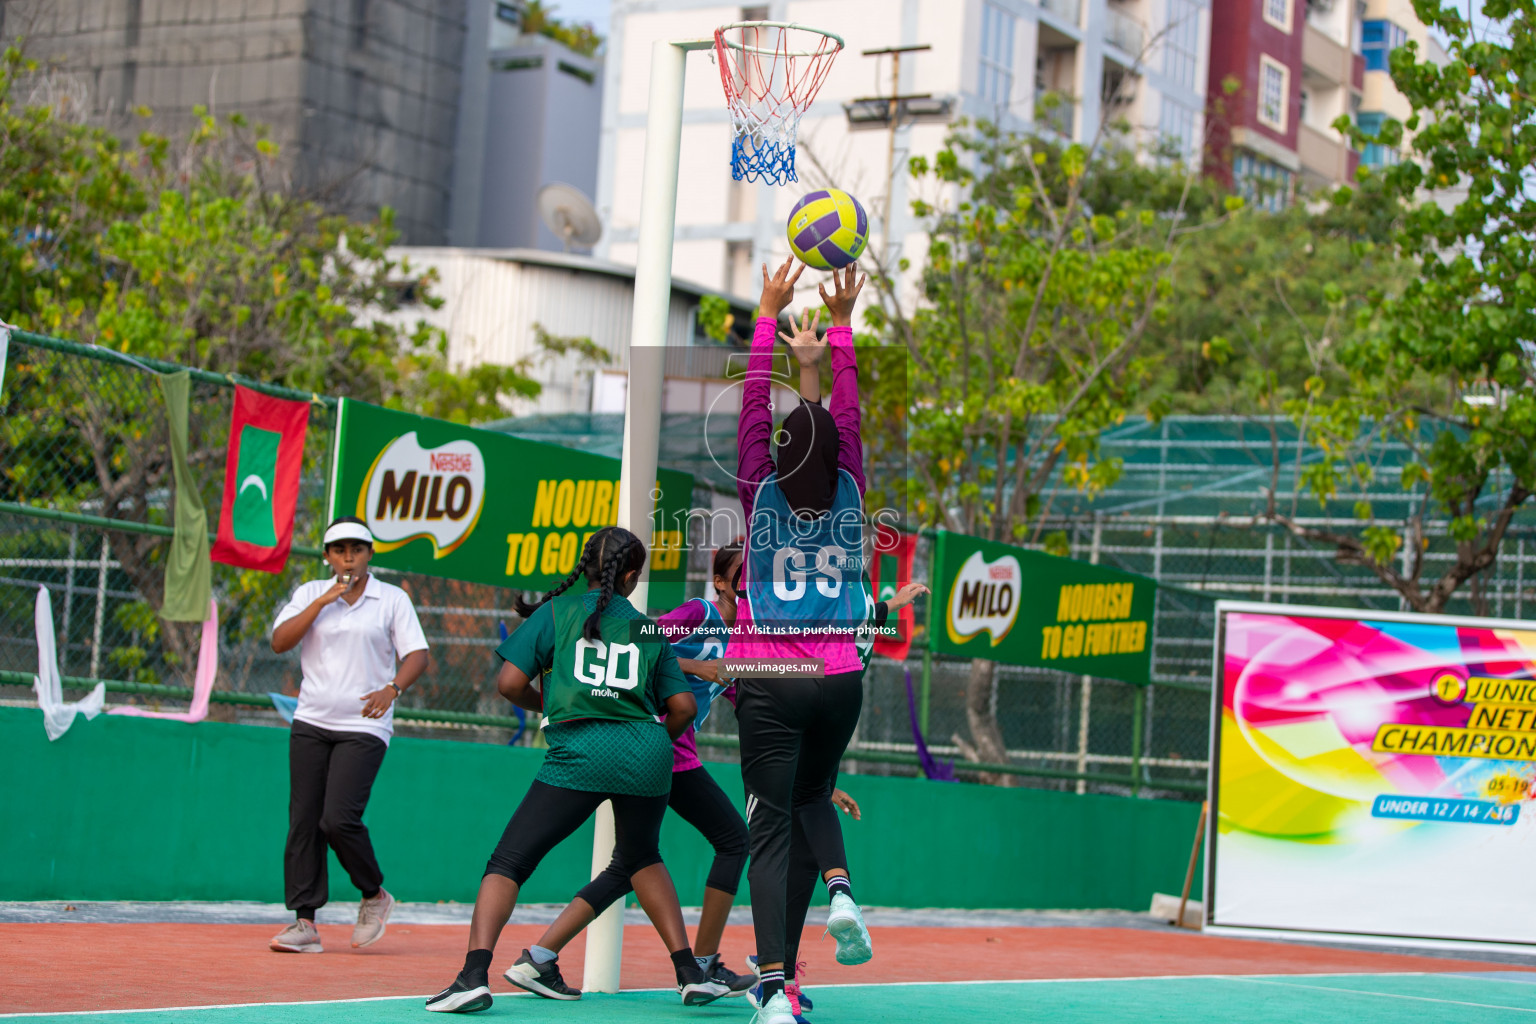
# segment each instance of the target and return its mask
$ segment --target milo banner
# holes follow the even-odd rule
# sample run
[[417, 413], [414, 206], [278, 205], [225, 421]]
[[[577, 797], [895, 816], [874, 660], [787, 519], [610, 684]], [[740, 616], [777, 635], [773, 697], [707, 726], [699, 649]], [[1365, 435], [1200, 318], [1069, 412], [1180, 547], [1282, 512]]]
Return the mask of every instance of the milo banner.
[[[364, 519], [376, 539], [374, 563], [382, 567], [466, 581], [538, 591], [550, 589], [570, 574], [587, 539], [598, 529], [616, 523], [620, 509], [619, 460], [342, 399], [339, 413], [331, 493], [331, 517], [352, 514]], [[684, 600], [683, 530], [692, 495], [692, 476], [664, 469], [658, 473], [660, 522], [651, 549], [649, 603], [652, 609], [668, 610]]]
[[1143, 684], [1150, 682], [1150, 651], [1157, 584], [1149, 578], [964, 535], [940, 531], [932, 560], [934, 608], [943, 617], [929, 629], [932, 650], [1012, 664], [1044, 667]]

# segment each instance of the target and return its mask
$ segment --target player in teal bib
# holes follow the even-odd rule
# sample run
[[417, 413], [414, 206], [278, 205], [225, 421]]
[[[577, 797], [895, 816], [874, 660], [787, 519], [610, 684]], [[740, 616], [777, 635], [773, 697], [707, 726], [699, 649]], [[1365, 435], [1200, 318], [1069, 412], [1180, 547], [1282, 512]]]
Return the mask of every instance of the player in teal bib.
[[[706, 979], [689, 946], [676, 891], [659, 853], [659, 834], [671, 787], [672, 742], [695, 718], [696, 700], [663, 633], [627, 601], [645, 564], [646, 546], [628, 530], [609, 526], [590, 537], [575, 571], [537, 606], [518, 601], [525, 623], [497, 649], [504, 663], [497, 678], [498, 692], [517, 705], [547, 714], [548, 754], [529, 790], [509, 822], [488, 863], [476, 901], [464, 967], [451, 986], [427, 1001], [428, 1011], [475, 1012], [493, 1005], [487, 976], [497, 939], [516, 905], [520, 888], [552, 848], [577, 830], [605, 800], [612, 802], [616, 835], [615, 857], [622, 863], [641, 904], [669, 948], [684, 1005], [702, 1005], [730, 992], [725, 985]], [[590, 585], [584, 594], [565, 593], [584, 574]], [[542, 693], [533, 683], [542, 674]]]

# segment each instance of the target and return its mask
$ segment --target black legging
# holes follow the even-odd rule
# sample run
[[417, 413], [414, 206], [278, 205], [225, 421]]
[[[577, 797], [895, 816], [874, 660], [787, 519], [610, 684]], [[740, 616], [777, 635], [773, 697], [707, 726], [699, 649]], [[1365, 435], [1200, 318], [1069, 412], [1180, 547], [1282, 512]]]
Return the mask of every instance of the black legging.
[[[815, 882], [816, 858], [798, 820], [814, 804], [827, 802], [838, 767], [858, 720], [862, 703], [862, 671], [821, 678], [746, 679], [739, 685], [737, 715], [740, 728], [742, 771], [747, 797], [751, 855], [749, 870], [758, 958], [761, 963], [787, 962], [787, 931], [801, 928]], [[792, 861], [801, 866], [794, 871], [796, 912], [791, 902]], [[809, 887], [805, 886], [804, 864], [810, 864]]]
[[582, 791], [552, 786], [535, 780], [513, 815], [488, 862], [485, 873], [505, 876], [521, 886], [553, 847], [575, 832], [605, 800], [612, 800], [616, 831], [615, 857], [630, 875], [660, 862], [659, 835], [668, 800], [667, 794], [651, 797]]
[[[700, 767], [673, 773], [669, 806], [700, 833], [713, 847], [715, 856], [706, 881], [707, 887], [735, 895], [748, 853], [748, 832], [746, 824], [729, 798], [704, 768]], [[630, 875], [616, 855], [607, 868], [576, 894], [599, 914], [631, 891]]]

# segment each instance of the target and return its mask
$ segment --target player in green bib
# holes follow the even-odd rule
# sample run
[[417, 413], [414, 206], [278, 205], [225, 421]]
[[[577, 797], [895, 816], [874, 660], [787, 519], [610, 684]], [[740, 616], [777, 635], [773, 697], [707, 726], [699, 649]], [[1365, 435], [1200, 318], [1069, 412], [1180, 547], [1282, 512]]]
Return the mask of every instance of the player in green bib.
[[[669, 949], [684, 1005], [702, 1005], [729, 993], [727, 986], [706, 979], [689, 945], [675, 888], [659, 854], [659, 835], [672, 783], [673, 741], [693, 720], [698, 706], [665, 635], [628, 601], [647, 559], [645, 545], [628, 530], [609, 526], [590, 537], [574, 573], [537, 605], [518, 604], [526, 622], [497, 649], [504, 662], [496, 680], [499, 692], [516, 705], [546, 714], [549, 750], [534, 782], [509, 822], [488, 863], [474, 908], [465, 965], [451, 986], [426, 1002], [431, 1011], [474, 1012], [492, 1006], [488, 973], [496, 941], [514, 909], [521, 886], [553, 847], [576, 831], [605, 800], [612, 801], [616, 835], [615, 858], [622, 863], [637, 897]], [[584, 593], [566, 593], [583, 574], [590, 584]], [[534, 681], [543, 674], [542, 693]]]

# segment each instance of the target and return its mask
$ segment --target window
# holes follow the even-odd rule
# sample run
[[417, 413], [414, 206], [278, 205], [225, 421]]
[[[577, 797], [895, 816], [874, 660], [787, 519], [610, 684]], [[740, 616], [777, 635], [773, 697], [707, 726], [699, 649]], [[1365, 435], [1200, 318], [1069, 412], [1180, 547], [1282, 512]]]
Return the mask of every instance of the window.
[[1365, 0], [1356, 0], [1355, 9], [1355, 16], [1351, 21], [1351, 47], [1353, 53], [1360, 55], [1363, 51], [1363, 39], [1362, 26], [1367, 18], [1368, 5]]
[[1015, 16], [989, 3], [983, 3], [982, 8], [978, 92], [983, 101], [1005, 110], [1010, 104], [1013, 87], [1013, 67]]
[[1268, 56], [1261, 56], [1258, 113], [1258, 119], [1260, 123], [1282, 133], [1286, 131], [1287, 102], [1289, 70]]
[[1196, 126], [1197, 111], [1164, 98], [1161, 105], [1159, 132], [1169, 156], [1181, 162], [1189, 162], [1197, 149]]
[[1392, 50], [1404, 44], [1407, 39], [1406, 30], [1392, 22], [1378, 19], [1366, 21], [1362, 24], [1362, 49], [1365, 59], [1365, 66], [1367, 71], [1385, 71], [1389, 69], [1389, 55]]
[[[1361, 154], [1361, 163], [1368, 166], [1379, 167], [1391, 166], [1401, 161], [1402, 157], [1399, 151], [1387, 145], [1372, 142], [1366, 144]], [[1367, 112], [1363, 111], [1356, 114], [1356, 123], [1361, 132], [1373, 136], [1379, 134], [1386, 118], [1384, 112], [1374, 111]]]
[[1191, 90], [1195, 88], [1198, 68], [1200, 23], [1199, 10], [1193, 0], [1168, 0], [1167, 13], [1168, 20], [1164, 34], [1164, 73], [1172, 81]]
[[1295, 0], [1263, 0], [1262, 12], [1265, 21], [1289, 34], [1292, 28], [1292, 10]]
[[1245, 200], [1270, 212], [1279, 212], [1284, 209], [1290, 196], [1292, 177], [1290, 172], [1269, 160], [1245, 151], [1237, 154], [1233, 163], [1233, 174], [1236, 190]]
[[353, 9], [351, 46], [355, 50], [360, 50], [366, 48], [368, 39], [369, 5], [369, 0], [353, 0]]
[[1299, 120], [1303, 123], [1308, 123], [1308, 116], [1311, 103], [1311, 95], [1309, 89], [1303, 88], [1299, 94], [1299, 107], [1298, 112]]

